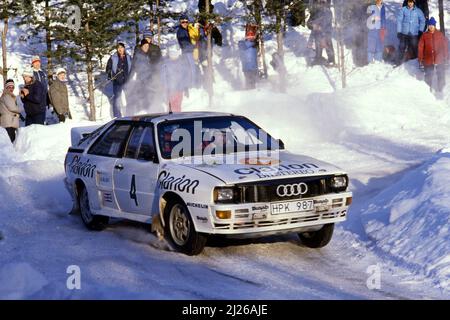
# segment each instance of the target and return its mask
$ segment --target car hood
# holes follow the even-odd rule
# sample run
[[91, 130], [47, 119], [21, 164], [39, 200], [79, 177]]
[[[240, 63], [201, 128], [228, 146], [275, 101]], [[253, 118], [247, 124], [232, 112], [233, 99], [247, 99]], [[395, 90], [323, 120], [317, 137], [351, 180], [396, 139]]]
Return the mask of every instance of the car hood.
[[309, 157], [302, 155], [293, 154], [286, 151], [282, 151], [275, 156], [261, 156], [257, 154], [235, 154], [224, 157], [217, 161], [218, 158], [203, 158], [203, 163], [198, 164], [192, 163], [182, 163], [183, 166], [196, 170], [215, 177], [226, 184], [234, 184], [254, 182], [258, 181], [308, 177], [312, 176], [323, 175], [346, 174], [342, 170], [328, 163]]

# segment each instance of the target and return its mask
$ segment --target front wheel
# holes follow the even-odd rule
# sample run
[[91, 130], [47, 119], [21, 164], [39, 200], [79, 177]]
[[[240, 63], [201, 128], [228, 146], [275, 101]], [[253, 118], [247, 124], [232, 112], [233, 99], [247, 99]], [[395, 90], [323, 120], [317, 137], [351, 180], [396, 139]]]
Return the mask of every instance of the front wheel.
[[168, 234], [172, 243], [178, 251], [188, 255], [197, 255], [201, 253], [206, 245], [207, 237], [206, 235], [196, 232], [189, 212], [186, 205], [177, 201], [167, 204], [165, 211], [165, 222], [166, 234]]
[[306, 247], [313, 248], [321, 248], [326, 246], [330, 241], [332, 237], [334, 229], [334, 224], [325, 224], [320, 230], [312, 232], [299, 233], [298, 235], [301, 241]]
[[89, 199], [87, 189], [84, 187], [81, 192], [79, 199], [80, 214], [83, 222], [86, 227], [90, 230], [100, 231], [104, 229], [108, 223], [109, 219], [108, 217], [99, 215], [94, 215], [90, 208]]

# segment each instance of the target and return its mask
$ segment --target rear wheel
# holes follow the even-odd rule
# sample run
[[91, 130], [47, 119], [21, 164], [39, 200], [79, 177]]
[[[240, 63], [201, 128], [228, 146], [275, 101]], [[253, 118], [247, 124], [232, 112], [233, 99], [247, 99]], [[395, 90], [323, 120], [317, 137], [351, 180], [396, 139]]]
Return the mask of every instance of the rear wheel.
[[312, 232], [299, 233], [298, 235], [302, 243], [306, 246], [310, 248], [321, 248], [326, 246], [330, 241], [332, 237], [334, 230], [334, 224], [326, 224], [320, 230]]
[[166, 232], [169, 236], [171, 241], [177, 250], [188, 255], [197, 255], [201, 253], [206, 245], [207, 235], [196, 232], [192, 219], [186, 205], [178, 201], [168, 202], [165, 211], [165, 224]]
[[108, 223], [109, 219], [108, 217], [99, 215], [94, 215], [90, 209], [89, 198], [87, 190], [84, 186], [80, 193], [79, 198], [80, 214], [83, 222], [86, 227], [90, 230], [100, 231], [104, 229]]

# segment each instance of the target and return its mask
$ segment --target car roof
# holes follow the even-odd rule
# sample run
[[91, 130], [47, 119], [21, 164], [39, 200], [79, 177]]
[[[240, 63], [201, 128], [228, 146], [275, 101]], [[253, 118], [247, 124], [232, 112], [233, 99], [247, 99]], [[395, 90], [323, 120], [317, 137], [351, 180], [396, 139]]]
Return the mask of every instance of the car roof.
[[229, 113], [211, 112], [178, 112], [176, 113], [159, 113], [142, 115], [130, 117], [124, 117], [116, 119], [117, 120], [132, 121], [136, 121], [151, 122], [155, 124], [166, 121], [203, 118], [211, 117], [230, 116], [235, 116]]

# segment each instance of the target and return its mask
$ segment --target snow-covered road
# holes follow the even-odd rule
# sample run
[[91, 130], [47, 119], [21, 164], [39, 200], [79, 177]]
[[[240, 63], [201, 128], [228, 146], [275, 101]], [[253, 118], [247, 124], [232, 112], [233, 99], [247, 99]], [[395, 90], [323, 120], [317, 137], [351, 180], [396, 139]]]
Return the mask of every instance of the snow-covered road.
[[[230, 83], [239, 73], [237, 59], [223, 50], [216, 78], [213, 110], [245, 115], [285, 142], [289, 150], [333, 163], [349, 172], [354, 199], [347, 221], [336, 228], [332, 242], [325, 248], [317, 250], [302, 247], [295, 235], [270, 237], [257, 240], [227, 241], [216, 238], [210, 240], [202, 256], [189, 257], [168, 250], [167, 244], [157, 239], [145, 225], [115, 220], [104, 232], [86, 231], [79, 216], [68, 214], [72, 203], [63, 183], [65, 153], [70, 143], [70, 127], [90, 124], [77, 120], [62, 125], [22, 128], [13, 150], [6, 135], [0, 132], [0, 298], [53, 299], [305, 299], [450, 299], [450, 189], [450, 159], [448, 151], [438, 152], [450, 145], [450, 95], [443, 101], [436, 100], [422, 80], [416, 79], [417, 67], [414, 61], [395, 69], [388, 65], [376, 64], [351, 71], [348, 89], [339, 90], [339, 74], [335, 69], [325, 71], [319, 67], [307, 68], [304, 56], [308, 30], [299, 28], [288, 32], [286, 39], [286, 62], [289, 73], [289, 90], [284, 94], [273, 91], [275, 76], [273, 72], [268, 82], [251, 92], [235, 91]], [[208, 110], [206, 93], [201, 90], [193, 90], [184, 104], [185, 111]], [[81, 273], [81, 290], [68, 290], [68, 266], [79, 266]], [[70, 98], [76, 120], [85, 117], [85, 103], [73, 91]], [[268, 52], [273, 52], [276, 44], [274, 39], [266, 43]], [[30, 58], [25, 54], [12, 51], [18, 61]], [[80, 88], [83, 84], [71, 77], [72, 87]], [[392, 10], [395, 1], [386, 1]]]
[[[348, 221], [339, 226], [330, 245], [320, 251], [302, 247], [295, 235], [240, 241], [212, 239], [202, 255], [192, 258], [168, 250], [167, 245], [156, 238], [145, 225], [116, 221], [103, 232], [90, 232], [83, 227], [79, 216], [70, 216], [71, 200], [63, 185], [63, 161], [71, 127], [79, 124], [73, 123], [45, 128], [28, 128], [22, 130], [14, 152], [3, 135], [0, 181], [2, 217], [0, 228], [4, 238], [0, 243], [0, 298], [73, 298], [232, 299], [370, 299], [449, 298], [449, 293], [444, 286], [449, 274], [443, 273], [444, 279], [438, 278], [377, 246], [376, 242], [366, 235], [362, 215], [375, 196], [426, 161], [448, 144], [447, 129], [450, 123], [448, 116], [441, 116], [446, 107], [434, 101], [413, 107], [409, 101], [400, 106], [395, 98], [382, 106], [372, 104], [371, 99], [377, 99], [376, 90], [347, 90], [347, 94], [342, 93], [332, 94], [325, 85], [321, 94], [292, 91], [287, 94], [260, 91], [251, 97], [244, 92], [237, 92], [221, 100], [216, 109], [245, 114], [279, 137], [285, 137], [289, 149], [335, 163], [349, 171], [355, 198]], [[67, 268], [73, 265], [80, 266], [82, 289], [71, 291], [66, 288]], [[418, 81], [419, 94], [410, 98], [418, 100], [427, 92]], [[374, 273], [380, 272], [380, 288], [373, 288]], [[258, 104], [260, 113], [256, 114], [245, 106]], [[274, 104], [279, 104], [275, 118], [272, 111]], [[388, 66], [371, 66], [373, 72]], [[427, 130], [429, 123], [434, 123], [434, 131]], [[308, 87], [300, 82], [298, 87]]]

